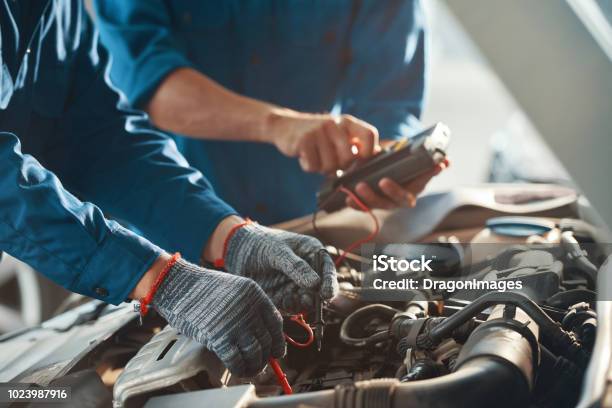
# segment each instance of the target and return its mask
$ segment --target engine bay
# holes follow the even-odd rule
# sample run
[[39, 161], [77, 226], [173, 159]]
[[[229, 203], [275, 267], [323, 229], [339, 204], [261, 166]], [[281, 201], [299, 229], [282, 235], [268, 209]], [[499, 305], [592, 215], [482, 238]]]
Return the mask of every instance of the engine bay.
[[[568, 253], [562, 254], [555, 245], [511, 245], [495, 257], [478, 274], [504, 279], [527, 277], [524, 291], [490, 291], [477, 296], [469, 292], [445, 298], [443, 293], [438, 293], [439, 300], [417, 300], [378, 302], [365, 301], [356, 289], [359, 272], [347, 266], [340, 268], [341, 294], [324, 308], [325, 332], [320, 353], [315, 347], [302, 348], [289, 345], [287, 355], [281, 362], [295, 394], [289, 397], [280, 397], [284, 392], [270, 369], [252, 379], [231, 379], [217, 361], [217, 373], [210, 368], [215, 357], [200, 353], [201, 369], [207, 372], [210, 387], [233, 386], [245, 383], [253, 384], [258, 398], [256, 406], [295, 406], [298, 402], [314, 406], [447, 406], [460, 407], [478, 404], [504, 406], [569, 407], [576, 406], [583, 378], [594, 344], [597, 328], [597, 314], [593, 307], [595, 293], [589, 283], [588, 273]], [[152, 352], [145, 346], [126, 368], [115, 384], [115, 402], [122, 401], [121, 406], [132, 406], [130, 393], [139, 387], [133, 382], [152, 385], [145, 371], [159, 373], [158, 359], [170, 358], [174, 362], [172, 379], [183, 377], [177, 385], [187, 392], [196, 376], [187, 367], [194, 363], [194, 342], [187, 341], [168, 327], [154, 337], [147, 346], [156, 346], [152, 356], [158, 356], [146, 370], [138, 364], [135, 372], [130, 372], [133, 365]], [[303, 329], [292, 321], [286, 318], [285, 333], [300, 342], [305, 342]], [[546, 297], [535, 302], [527, 293], [539, 290]], [[377, 405], [367, 402], [374, 398], [388, 400]], [[181, 359], [186, 365], [176, 365], [175, 358]], [[468, 387], [479, 387], [477, 392], [470, 392]], [[320, 405], [319, 397], [329, 402]], [[176, 355], [169, 354], [176, 348]]]
[[[322, 308], [323, 330], [320, 350], [313, 344], [302, 347], [309, 339], [308, 325], [316, 330], [312, 315], [305, 314], [304, 321], [286, 315], [284, 329], [290, 339], [286, 356], [278, 361], [294, 393], [287, 396], [270, 366], [254, 378], [233, 378], [213, 353], [166, 325], [162, 318], [153, 314], [140, 323], [129, 305], [114, 307], [92, 301], [69, 312], [75, 318], [51, 321], [43, 328], [0, 339], [0, 350], [30, 341], [30, 352], [34, 352], [36, 343], [48, 340], [42, 329], [64, 333], [77, 343], [73, 330], [94, 330], [101, 325], [115, 324], [93, 341], [73, 347], [71, 356], [51, 362], [43, 360], [7, 380], [42, 384], [70, 384], [75, 394], [82, 388], [96, 406], [133, 407], [207, 406], [230, 407], [463, 407], [486, 406], [555, 408], [574, 407], [578, 403], [598, 335], [597, 274], [611, 252], [609, 247], [597, 242], [597, 233], [590, 224], [576, 217], [489, 214], [474, 218], [473, 227], [436, 228], [420, 240], [410, 243], [387, 240], [364, 247], [360, 253], [345, 254], [337, 272], [341, 293]], [[374, 269], [371, 253], [408, 260], [431, 259], [431, 269], [393, 273]], [[388, 281], [438, 282], [433, 288], [420, 285], [418, 289], [372, 287], [376, 279]], [[342, 251], [323, 238], [331, 255], [338, 257]]]

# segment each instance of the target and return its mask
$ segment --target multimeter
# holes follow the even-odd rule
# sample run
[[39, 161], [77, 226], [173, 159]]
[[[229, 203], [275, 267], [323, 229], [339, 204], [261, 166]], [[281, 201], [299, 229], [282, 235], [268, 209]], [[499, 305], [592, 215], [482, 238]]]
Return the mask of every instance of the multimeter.
[[381, 193], [378, 183], [381, 179], [387, 177], [400, 184], [404, 184], [433, 168], [437, 164], [441, 163], [446, 158], [446, 152], [450, 139], [450, 129], [442, 123], [438, 123], [413, 137], [400, 139], [360, 165], [326, 181], [316, 196], [319, 208], [329, 213], [339, 210], [345, 206], [345, 194], [338, 189], [343, 186], [351, 190], [360, 182], [366, 182], [376, 193]]

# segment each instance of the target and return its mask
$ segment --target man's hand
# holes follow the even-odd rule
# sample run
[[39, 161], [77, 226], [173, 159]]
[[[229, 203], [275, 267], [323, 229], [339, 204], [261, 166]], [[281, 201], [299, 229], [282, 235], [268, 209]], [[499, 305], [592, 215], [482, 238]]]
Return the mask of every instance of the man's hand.
[[[402, 186], [387, 177], [380, 180], [378, 186], [383, 194], [378, 194], [369, 186], [365, 183], [358, 183], [355, 187], [355, 192], [359, 197], [369, 208], [390, 209], [401, 207], [415, 207], [417, 196], [422, 192], [431, 178], [437, 175], [449, 165], [449, 161], [447, 159], [432, 169], [406, 184]], [[357, 203], [348, 196], [345, 203], [354, 209], [361, 210]]]
[[284, 154], [290, 157], [298, 157], [302, 169], [307, 172], [330, 173], [338, 169], [343, 169], [350, 165], [356, 158], [367, 158], [380, 150], [377, 129], [371, 125], [350, 115], [343, 115], [336, 117], [329, 114], [313, 114], [301, 113], [286, 109], [275, 109], [270, 116], [268, 127], [268, 140], [272, 143]]
[[322, 244], [315, 238], [290, 232], [264, 227], [252, 222], [236, 230], [229, 238], [225, 255], [225, 268], [230, 273], [250, 278], [257, 282], [278, 308], [291, 313], [309, 310], [314, 306], [314, 296], [318, 294], [325, 301], [337, 295], [338, 285], [335, 266], [331, 257], [325, 250]]
[[263, 369], [270, 357], [281, 358], [285, 352], [285, 343], [282, 331], [282, 319], [278, 311], [260, 287], [251, 279], [222, 272], [202, 268], [179, 259], [171, 268], [153, 298], [153, 306], [171, 325], [187, 336], [201, 343], [216, 354], [233, 374], [242, 377], [253, 376]]

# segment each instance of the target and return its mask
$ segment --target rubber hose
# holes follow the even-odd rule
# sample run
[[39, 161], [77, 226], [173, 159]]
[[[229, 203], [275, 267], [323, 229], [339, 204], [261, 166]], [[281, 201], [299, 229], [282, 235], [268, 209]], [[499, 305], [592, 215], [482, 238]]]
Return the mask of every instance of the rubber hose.
[[382, 315], [390, 320], [400, 311], [396, 309], [382, 304], [371, 304], [358, 309], [349, 315], [343, 322], [341, 326], [339, 336], [341, 341], [348, 345], [359, 347], [370, 345], [386, 340], [390, 337], [390, 333], [386, 331], [379, 332], [367, 337], [360, 338], [354, 337], [350, 334], [353, 330], [355, 324], [361, 323], [367, 319]]
[[432, 327], [429, 331], [418, 336], [416, 344], [428, 346], [435, 345], [442, 340], [451, 336], [454, 330], [489, 307], [496, 304], [512, 304], [520, 308], [536, 322], [544, 336], [550, 341], [554, 351], [576, 362], [581, 366], [585, 366], [588, 362], [588, 356], [582, 349], [574, 337], [553, 320], [534, 302], [524, 294], [516, 292], [490, 292], [480, 297], [459, 311]]

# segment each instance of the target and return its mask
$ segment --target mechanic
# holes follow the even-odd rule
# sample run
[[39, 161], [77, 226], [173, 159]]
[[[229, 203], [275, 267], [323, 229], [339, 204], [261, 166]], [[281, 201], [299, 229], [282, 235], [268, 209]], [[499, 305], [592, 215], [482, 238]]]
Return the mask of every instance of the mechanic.
[[[311, 306], [316, 287], [327, 300], [338, 290], [333, 261], [326, 252], [316, 272], [314, 262], [323, 246], [314, 238], [267, 228], [240, 218], [235, 210], [217, 197], [205, 177], [186, 163], [169, 136], [137, 126], [138, 116], [126, 122], [125, 113], [117, 109], [117, 96], [104, 82], [107, 59], [81, 0], [5, 1], [0, 8], [0, 248], [27, 263], [67, 289], [114, 304], [130, 299], [140, 299], [143, 313], [150, 303], [170, 324], [215, 352], [235, 375], [251, 376], [263, 368], [268, 358], [283, 356], [285, 348], [281, 317], [273, 303], [284, 309], [300, 309]], [[105, 213], [134, 225], [145, 235], [139, 236], [105, 217]], [[202, 268], [189, 262], [201, 260], [223, 265], [229, 273]], [[170, 255], [167, 251], [181, 251], [186, 260]]]
[[[305, 215], [316, 210], [315, 193], [322, 183], [323, 175], [348, 166], [358, 157], [370, 157], [378, 148], [378, 135], [390, 140], [418, 131], [424, 92], [426, 39], [423, 12], [419, 0], [349, 0], [288, 3], [284, 0], [249, 1], [155, 0], [96, 0], [94, 5], [102, 41], [113, 57], [110, 74], [113, 84], [119, 88], [132, 106], [145, 110], [156, 127], [187, 137], [176, 136], [176, 141], [190, 163], [205, 173], [220, 196], [242, 213], [270, 224]], [[379, 183], [384, 195], [377, 194], [365, 183], [356, 186], [356, 192], [369, 207], [386, 208], [412, 205], [430, 178], [441, 171], [445, 163], [403, 187], [387, 178]], [[335, 107], [342, 115], [305, 113], [331, 111]], [[347, 204], [360, 208], [347, 197]], [[353, 154], [356, 145], [359, 155]]]

